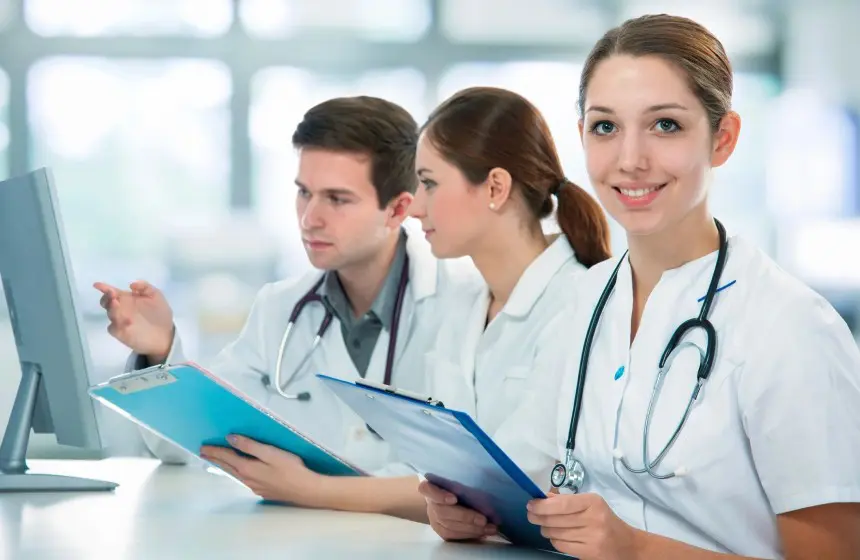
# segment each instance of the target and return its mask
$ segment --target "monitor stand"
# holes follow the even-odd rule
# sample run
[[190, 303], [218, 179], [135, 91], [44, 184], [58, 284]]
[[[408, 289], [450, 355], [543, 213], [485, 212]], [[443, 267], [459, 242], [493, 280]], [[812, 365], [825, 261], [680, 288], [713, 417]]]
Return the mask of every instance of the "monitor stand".
[[59, 475], [28, 473], [28, 467], [26, 463], [26, 456], [41, 377], [41, 372], [36, 364], [23, 364], [22, 378], [0, 449], [0, 492], [48, 492], [71, 491], [96, 491], [113, 490], [118, 484], [111, 482]]

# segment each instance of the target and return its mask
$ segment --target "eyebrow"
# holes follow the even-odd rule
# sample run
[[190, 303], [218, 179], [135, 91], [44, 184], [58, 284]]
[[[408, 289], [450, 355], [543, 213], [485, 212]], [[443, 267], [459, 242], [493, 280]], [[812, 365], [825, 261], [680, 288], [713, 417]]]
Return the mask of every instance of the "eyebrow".
[[[332, 187], [330, 188], [325, 188], [321, 190], [321, 194], [340, 196], [350, 196], [354, 197], [357, 196], [356, 193], [351, 190], [344, 188]], [[300, 182], [301, 181], [296, 180], [295, 182], [296, 186], [305, 190], [310, 190], [307, 186]]]
[[[688, 108], [678, 103], [664, 103], [651, 106], [645, 112], [656, 112], [669, 109], [684, 110], [688, 110]], [[599, 112], [609, 114], [615, 114], [615, 112], [610, 108], [603, 106], [592, 106], [587, 108], [585, 112]]]
[[416, 172], [417, 175], [421, 175], [429, 173], [433, 173], [432, 172], [430, 169], [421, 167], [423, 168], [419, 168]]

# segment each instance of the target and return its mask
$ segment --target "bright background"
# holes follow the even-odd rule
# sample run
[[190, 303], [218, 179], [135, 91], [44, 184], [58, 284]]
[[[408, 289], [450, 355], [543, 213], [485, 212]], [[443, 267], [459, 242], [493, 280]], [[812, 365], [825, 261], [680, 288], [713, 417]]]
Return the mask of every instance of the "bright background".
[[[591, 45], [605, 30], [631, 16], [660, 11], [692, 16], [722, 38], [737, 70], [735, 105], [744, 120], [741, 140], [732, 161], [718, 173], [713, 197], [714, 211], [733, 232], [746, 235], [831, 300], [859, 333], [860, 272], [858, 211], [860, 74], [856, 65], [860, 3], [846, 0], [769, 0], [690, 2], [611, 0], [0, 0], [0, 178], [48, 165], [53, 169], [94, 363], [93, 382], [121, 371], [126, 351], [107, 335], [93, 280], [125, 284], [142, 276], [167, 291], [190, 352], [203, 360], [239, 330], [255, 291], [265, 282], [307, 270], [293, 214], [295, 159], [289, 138], [302, 113], [315, 103], [331, 96], [365, 93], [402, 103], [420, 122], [439, 101], [461, 88], [478, 84], [503, 86], [524, 93], [545, 113], [556, 138], [569, 177], [588, 188], [576, 126], [575, 101], [580, 67]], [[5, 422], [19, 375], [5, 304], [0, 300], [0, 427]], [[623, 236], [616, 231], [616, 250], [623, 249]]]

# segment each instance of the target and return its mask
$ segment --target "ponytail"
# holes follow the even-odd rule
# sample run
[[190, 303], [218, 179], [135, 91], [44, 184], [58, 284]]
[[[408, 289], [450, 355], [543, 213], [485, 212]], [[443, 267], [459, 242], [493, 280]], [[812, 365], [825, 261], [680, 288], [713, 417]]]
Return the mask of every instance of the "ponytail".
[[602, 209], [594, 198], [579, 186], [564, 178], [558, 185], [555, 192], [558, 201], [557, 214], [557, 221], [561, 229], [574, 251], [579, 262], [588, 268], [611, 257], [611, 246], [609, 225]]

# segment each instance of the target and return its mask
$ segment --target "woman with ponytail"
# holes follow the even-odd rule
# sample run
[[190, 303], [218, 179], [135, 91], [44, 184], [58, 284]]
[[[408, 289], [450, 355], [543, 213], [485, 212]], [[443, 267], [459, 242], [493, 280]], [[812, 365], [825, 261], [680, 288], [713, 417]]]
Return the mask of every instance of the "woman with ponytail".
[[[609, 225], [600, 206], [588, 193], [565, 177], [551, 133], [541, 113], [524, 97], [503, 89], [479, 87], [462, 90], [439, 106], [421, 129], [415, 165], [420, 183], [409, 213], [419, 219], [435, 256], [440, 259], [470, 257], [486, 283], [471, 292], [450, 293], [440, 302], [446, 311], [435, 346], [424, 363], [429, 394], [451, 408], [468, 412], [500, 444], [509, 430], [509, 418], [570, 346], [566, 323], [573, 311], [569, 303], [579, 274], [610, 257]], [[541, 222], [554, 215], [563, 235], [545, 235]], [[545, 482], [545, 472], [537, 475], [542, 486]], [[531, 475], [528, 465], [521, 465]]]

